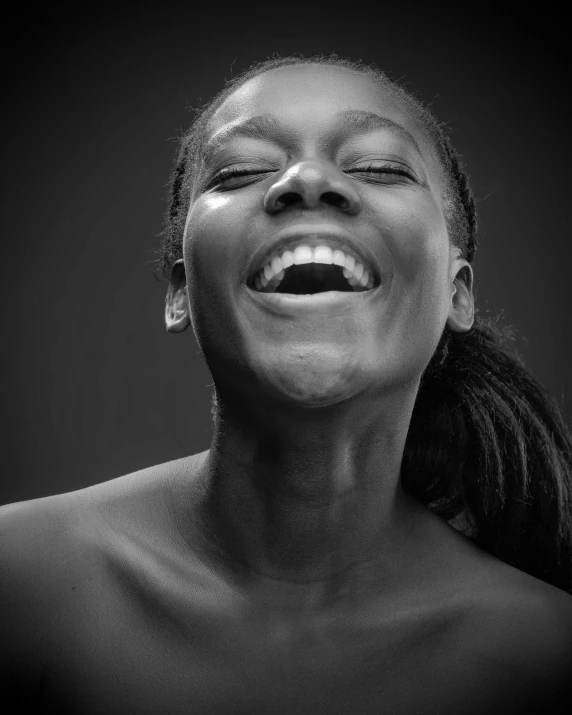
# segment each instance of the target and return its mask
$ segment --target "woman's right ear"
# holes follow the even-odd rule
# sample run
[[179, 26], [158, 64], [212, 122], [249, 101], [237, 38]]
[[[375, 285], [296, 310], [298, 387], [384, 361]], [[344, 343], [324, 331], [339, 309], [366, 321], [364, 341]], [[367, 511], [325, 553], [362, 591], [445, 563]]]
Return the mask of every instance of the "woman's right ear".
[[173, 333], [178, 333], [184, 331], [190, 324], [186, 277], [183, 259], [179, 259], [173, 265], [171, 271], [171, 275], [165, 302], [165, 323], [167, 331]]

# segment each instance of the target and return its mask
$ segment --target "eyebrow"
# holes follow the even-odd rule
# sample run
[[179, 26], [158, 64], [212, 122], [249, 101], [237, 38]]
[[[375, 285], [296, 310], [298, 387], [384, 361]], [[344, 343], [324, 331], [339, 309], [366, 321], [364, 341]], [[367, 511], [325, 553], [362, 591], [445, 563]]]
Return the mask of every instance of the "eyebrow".
[[[289, 144], [293, 143], [294, 133], [281, 125], [276, 116], [269, 114], [255, 116], [241, 122], [232, 124], [218, 131], [205, 143], [202, 154], [204, 161], [208, 161], [214, 152], [225, 143], [238, 136], [258, 139], [267, 138], [280, 142], [286, 140]], [[418, 144], [413, 136], [405, 127], [390, 119], [369, 111], [361, 110], [342, 110], [334, 115], [337, 121], [337, 125], [332, 132], [345, 138], [349, 135], [362, 135], [382, 129], [388, 130], [413, 146], [422, 159], [424, 159]]]

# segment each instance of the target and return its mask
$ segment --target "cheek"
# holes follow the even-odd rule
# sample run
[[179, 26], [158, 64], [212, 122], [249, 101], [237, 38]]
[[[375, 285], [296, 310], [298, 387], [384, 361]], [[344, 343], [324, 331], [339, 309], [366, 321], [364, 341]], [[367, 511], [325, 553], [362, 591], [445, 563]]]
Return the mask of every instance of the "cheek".
[[407, 303], [411, 301], [417, 304], [422, 301], [426, 309], [444, 300], [448, 292], [449, 239], [446, 224], [440, 205], [432, 196], [418, 196], [406, 205], [394, 205], [392, 211], [386, 212], [390, 239], [389, 246], [395, 268], [395, 287], [403, 293], [402, 297]]
[[232, 197], [221, 195], [214, 195], [200, 199], [194, 204], [189, 212], [186, 223], [183, 250], [185, 264], [192, 273], [196, 271], [201, 273], [206, 269], [212, 268], [229, 253], [228, 243], [233, 234], [232, 227], [233, 223], [230, 208], [232, 208]]
[[236, 267], [243, 264], [245, 246], [253, 226], [253, 219], [250, 215], [249, 206], [230, 193], [222, 195], [203, 196], [193, 204], [187, 218], [183, 248], [183, 254], [187, 278], [189, 301], [193, 330], [203, 352], [218, 352], [234, 355], [241, 340], [240, 330], [237, 332], [236, 310], [237, 294], [241, 279]]
[[[217, 283], [217, 267], [224, 263], [227, 251], [222, 240], [225, 235], [224, 209], [226, 204], [226, 196], [213, 196], [211, 201], [202, 199], [191, 206], [186, 223], [183, 244], [183, 254], [188, 290], [188, 296], [193, 330], [201, 348], [209, 325], [216, 319], [215, 312], [218, 304], [217, 295], [221, 293]], [[222, 270], [218, 273], [222, 275]]]
[[383, 214], [388, 238], [385, 244], [391, 255], [393, 271], [392, 282], [387, 302], [386, 325], [393, 337], [392, 343], [401, 363], [398, 369], [415, 374], [423, 370], [433, 354], [443, 331], [449, 310], [449, 289], [448, 282], [449, 260], [449, 240], [445, 221], [439, 204], [431, 197], [417, 196], [414, 200], [398, 203], [396, 199], [391, 207], [386, 205]]

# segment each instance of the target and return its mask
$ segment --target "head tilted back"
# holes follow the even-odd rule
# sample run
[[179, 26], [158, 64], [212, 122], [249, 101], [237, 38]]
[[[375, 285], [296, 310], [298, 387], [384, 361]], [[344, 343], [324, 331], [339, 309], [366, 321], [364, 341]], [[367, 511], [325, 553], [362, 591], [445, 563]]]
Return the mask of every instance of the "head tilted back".
[[415, 119], [430, 140], [442, 165], [445, 179], [442, 198], [445, 218], [451, 242], [460, 248], [463, 256], [470, 262], [473, 258], [477, 245], [477, 215], [475, 203], [460, 157], [453, 147], [443, 126], [426, 105], [375, 67], [333, 56], [318, 55], [306, 58], [296, 56], [277, 58], [254, 64], [244, 72], [226, 83], [225, 87], [212, 99], [200, 108], [192, 126], [181, 138], [175, 166], [169, 186], [168, 207], [165, 218], [165, 224], [156, 265], [158, 272], [168, 280], [172, 264], [181, 257], [184, 229], [195, 179], [198, 174], [207, 124], [216, 111], [230, 95], [249, 80], [270, 70], [291, 65], [323, 65], [343, 68], [366, 75], [387, 89]]
[[[509, 345], [510, 332], [477, 315], [473, 329], [463, 334], [446, 329], [421, 381], [403, 455], [401, 481], [405, 490], [444, 519], [467, 517], [471, 528], [466, 532], [482, 548], [501, 560], [572, 594], [572, 439], [560, 407], [526, 368]], [[377, 69], [332, 55], [274, 59], [254, 65], [228, 83], [220, 93], [200, 109], [190, 130], [182, 137], [169, 191], [169, 204], [156, 266], [161, 275], [168, 279], [172, 264], [182, 256], [183, 234], [209, 120], [230, 94], [250, 79], [277, 67], [300, 64], [328, 65], [366, 74], [392, 93], [411, 114], [430, 141], [443, 168], [442, 205], [451, 243], [459, 247], [465, 259], [471, 262], [477, 245], [477, 218], [475, 204], [463, 166], [444, 129], [428, 107]]]

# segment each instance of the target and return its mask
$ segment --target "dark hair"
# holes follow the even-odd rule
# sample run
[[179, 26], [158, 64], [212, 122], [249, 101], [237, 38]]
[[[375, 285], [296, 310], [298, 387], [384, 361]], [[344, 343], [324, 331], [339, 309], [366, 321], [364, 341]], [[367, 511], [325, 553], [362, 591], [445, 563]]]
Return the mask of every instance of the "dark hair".
[[[474, 326], [466, 333], [456, 333], [446, 327], [437, 348], [422, 377], [405, 446], [401, 474], [404, 489], [496, 558], [572, 594], [572, 441], [558, 404], [529, 372], [511, 346], [512, 331], [477, 313]], [[251, 78], [275, 68], [298, 64], [315, 64], [342, 67], [371, 77], [394, 95], [418, 122], [434, 146], [444, 171], [443, 204], [450, 239], [470, 263], [477, 247], [477, 215], [475, 203], [460, 157], [454, 149], [443, 126], [426, 105], [374, 67], [336, 57], [319, 55], [307, 58], [295, 56], [259, 62], [227, 83], [223, 90], [200, 109], [189, 131], [182, 137], [170, 185], [168, 208], [156, 268], [167, 279], [172, 265], [182, 254], [183, 233], [208, 121], [229, 95]]]

